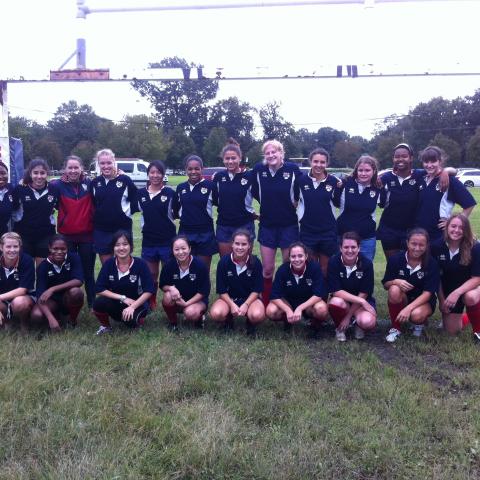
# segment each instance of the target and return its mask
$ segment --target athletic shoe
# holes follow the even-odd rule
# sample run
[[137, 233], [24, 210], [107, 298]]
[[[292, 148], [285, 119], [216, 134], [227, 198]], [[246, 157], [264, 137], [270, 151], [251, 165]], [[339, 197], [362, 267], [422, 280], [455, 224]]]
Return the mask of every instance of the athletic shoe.
[[206, 316], [204, 315], [202, 315], [201, 319], [199, 321], [195, 322], [194, 327], [197, 329], [204, 329], [206, 320]]
[[344, 331], [341, 331], [337, 329], [335, 331], [336, 340], [340, 342], [344, 342], [347, 340], [346, 335]]
[[365, 333], [363, 329], [361, 328], [356, 324], [355, 326], [354, 335], [355, 339], [358, 340], [363, 340], [365, 337]]
[[412, 330], [412, 334], [413, 336], [418, 338], [421, 337], [424, 329], [424, 325], [414, 325]]
[[102, 335], [112, 333], [112, 329], [111, 327], [107, 327], [102, 325], [102, 327], [101, 325], [96, 333], [96, 335]]
[[386, 337], [386, 341], [389, 343], [394, 343], [398, 338], [401, 334], [401, 333], [398, 329], [394, 328], [391, 328], [389, 331], [387, 336]]

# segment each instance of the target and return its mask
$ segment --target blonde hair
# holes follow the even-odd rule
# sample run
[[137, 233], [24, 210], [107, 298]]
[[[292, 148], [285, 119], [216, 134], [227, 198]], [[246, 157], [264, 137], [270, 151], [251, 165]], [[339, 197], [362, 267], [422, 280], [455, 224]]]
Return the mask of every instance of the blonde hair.
[[263, 144], [262, 148], [262, 152], [264, 153], [266, 149], [266, 148], [270, 146], [274, 148], [282, 154], [282, 160], [284, 157], [284, 153], [285, 155], [283, 144], [277, 140], [273, 139], [272, 140], [268, 140]]
[[118, 169], [116, 163], [115, 155], [113, 151], [110, 149], [106, 148], [100, 150], [96, 153], [95, 157], [98, 167], [100, 167], [99, 162], [100, 157], [103, 156], [107, 156], [111, 158], [113, 162], [114, 176], [114, 177], [118, 176]]
[[18, 242], [21, 248], [22, 246], [22, 241], [21, 237], [18, 233], [14, 232], [5, 232], [0, 238], [0, 246], [3, 246], [6, 240], [14, 240]]

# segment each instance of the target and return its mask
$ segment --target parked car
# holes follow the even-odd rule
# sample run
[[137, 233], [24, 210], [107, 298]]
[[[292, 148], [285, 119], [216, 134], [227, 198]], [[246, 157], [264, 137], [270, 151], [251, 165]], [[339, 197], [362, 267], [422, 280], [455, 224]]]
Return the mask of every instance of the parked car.
[[216, 173], [226, 170], [226, 167], [207, 167], [203, 169], [203, 178], [207, 180], [212, 180]]
[[456, 178], [463, 184], [467, 187], [480, 187], [480, 169], [470, 168], [472, 169], [462, 169], [457, 173]]

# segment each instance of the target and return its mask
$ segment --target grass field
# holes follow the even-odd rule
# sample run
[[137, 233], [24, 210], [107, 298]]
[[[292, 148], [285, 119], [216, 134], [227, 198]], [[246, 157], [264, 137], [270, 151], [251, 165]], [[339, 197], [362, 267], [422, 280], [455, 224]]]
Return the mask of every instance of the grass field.
[[[430, 326], [421, 341], [406, 335], [394, 345], [385, 345], [384, 336], [389, 324], [382, 319], [377, 331], [362, 342], [350, 341], [340, 345], [333, 339], [333, 327], [325, 327], [320, 340], [309, 340], [302, 325], [286, 337], [281, 329], [269, 323], [261, 326], [256, 341], [246, 337], [241, 327], [228, 336], [209, 324], [204, 332], [183, 327], [178, 335], [166, 330], [164, 317], [157, 311], [148, 317], [145, 330], [133, 333], [117, 328], [112, 336], [95, 337], [97, 323], [85, 310], [79, 328], [56, 335], [34, 332], [24, 337], [16, 333], [0, 332], [0, 449], [0, 479], [335, 479], [480, 479], [479, 348], [472, 343], [469, 330], [452, 339]], [[387, 318], [383, 289], [376, 288], [380, 319]], [[383, 254], [379, 248], [375, 264], [377, 284], [384, 270]], [[475, 232], [480, 232], [480, 212], [474, 212]]]

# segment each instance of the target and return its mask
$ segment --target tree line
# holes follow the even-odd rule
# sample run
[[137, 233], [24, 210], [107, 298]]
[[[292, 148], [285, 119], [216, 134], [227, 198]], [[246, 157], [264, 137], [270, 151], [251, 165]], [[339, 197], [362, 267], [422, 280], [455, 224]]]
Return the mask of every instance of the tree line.
[[280, 114], [280, 102], [273, 102], [257, 108], [235, 96], [215, 101], [219, 86], [217, 79], [189, 79], [188, 71], [193, 68], [201, 70], [201, 66], [177, 57], [171, 57], [150, 65], [151, 67], [182, 68], [186, 79], [159, 82], [133, 80], [132, 87], [150, 102], [154, 111], [153, 115], [127, 115], [120, 123], [99, 117], [89, 105], [78, 105], [74, 99], [59, 106], [50, 121], [43, 125], [23, 117], [10, 117], [9, 122], [10, 137], [22, 138], [26, 162], [37, 156], [45, 158], [53, 168], [60, 169], [66, 155], [73, 154], [80, 156], [88, 164], [97, 149], [110, 147], [118, 157], [138, 157], [146, 160], [161, 159], [171, 168], [182, 168], [183, 157], [192, 152], [201, 155], [207, 165], [220, 165], [219, 153], [229, 137], [236, 138], [251, 165], [261, 160], [261, 145], [265, 139], [276, 138], [284, 143], [287, 158], [305, 158], [312, 149], [319, 146], [326, 148], [331, 154], [331, 165], [335, 167], [351, 167], [362, 153], [368, 152], [378, 158], [381, 168], [390, 167], [392, 147], [401, 142], [408, 142], [416, 152], [430, 144], [437, 144], [449, 154], [449, 164], [453, 166], [475, 166], [480, 158], [480, 88], [471, 96], [449, 100], [439, 97], [417, 105], [404, 116], [391, 115], [378, 125], [375, 134], [370, 140], [329, 127], [323, 127], [315, 132], [302, 128], [298, 130]]

